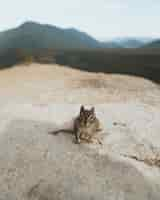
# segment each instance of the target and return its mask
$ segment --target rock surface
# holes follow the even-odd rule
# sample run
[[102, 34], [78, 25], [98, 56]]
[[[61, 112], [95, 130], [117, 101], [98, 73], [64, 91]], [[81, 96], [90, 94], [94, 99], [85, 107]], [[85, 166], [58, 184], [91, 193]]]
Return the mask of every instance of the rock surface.
[[[91, 94], [102, 92], [102, 88], [84, 88], [83, 86], [77, 90], [78, 98], [74, 89], [74, 104], [66, 100], [62, 101], [61, 94], [59, 97], [60, 102], [58, 104], [55, 99], [51, 104], [46, 88], [48, 83], [44, 82], [43, 91], [46, 98], [42, 100], [37, 98], [39, 90], [37, 91], [39, 81], [33, 79], [30, 86], [32, 91], [25, 96], [25, 92], [21, 87], [22, 95], [20, 95], [20, 90], [17, 91], [17, 84], [6, 87], [6, 91], [2, 91], [3, 96], [1, 100], [0, 109], [1, 109], [0, 116], [0, 200], [95, 200], [99, 199], [104, 200], [160, 200], [160, 166], [158, 162], [148, 162], [146, 161], [159, 159], [160, 151], [160, 134], [159, 136], [160, 125], [159, 121], [160, 117], [158, 98], [159, 91], [156, 85], [144, 79], [144, 84], [140, 83], [144, 88], [147, 84], [151, 87], [156, 89], [150, 92], [157, 97], [152, 100], [148, 98], [144, 100], [143, 96], [135, 101], [135, 94], [132, 94], [130, 99], [123, 100], [128, 97], [126, 92], [122, 88], [122, 95], [125, 94], [121, 100], [111, 102], [107, 102], [107, 90], [112, 88], [109, 86], [105, 86], [104, 91], [106, 91], [104, 102], [93, 99], [88, 95], [87, 90]], [[77, 145], [73, 143], [74, 136], [63, 133], [54, 136], [47, 133], [59, 127], [69, 127], [71, 124], [70, 120], [78, 113], [80, 105], [80, 91], [85, 91], [83, 101], [95, 105], [97, 114], [103, 125], [103, 132], [100, 134], [103, 139], [103, 145], [93, 144], [83, 144]], [[61, 92], [62, 94], [66, 88], [72, 96], [73, 87], [67, 85]], [[1, 79], [1, 87], [3, 88], [6, 83], [2, 83]], [[34, 90], [36, 98], [31, 95]], [[17, 78], [17, 83], [20, 83], [20, 78]], [[112, 86], [116, 83], [109, 81]], [[53, 85], [53, 90], [58, 86]], [[8, 94], [10, 94], [11, 99], [8, 99]], [[4, 78], [4, 74], [9, 72], [2, 72]], [[131, 87], [128, 85], [127, 91]], [[69, 70], [65, 73], [70, 73]], [[85, 76], [92, 76], [88, 74]]]

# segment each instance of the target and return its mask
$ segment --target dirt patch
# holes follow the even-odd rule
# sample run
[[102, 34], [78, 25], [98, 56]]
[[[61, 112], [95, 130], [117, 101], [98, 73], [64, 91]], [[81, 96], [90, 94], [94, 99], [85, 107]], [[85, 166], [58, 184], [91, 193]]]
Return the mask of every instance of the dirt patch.
[[91, 79], [83, 79], [79, 81], [78, 82], [79, 86], [81, 87], [97, 89], [100, 88], [107, 88], [108, 86], [108, 84], [106, 80], [95, 78]]

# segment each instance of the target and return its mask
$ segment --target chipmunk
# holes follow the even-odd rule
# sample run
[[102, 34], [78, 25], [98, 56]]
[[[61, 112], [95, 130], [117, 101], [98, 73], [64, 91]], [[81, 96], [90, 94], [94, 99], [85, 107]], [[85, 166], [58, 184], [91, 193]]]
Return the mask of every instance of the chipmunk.
[[[102, 129], [100, 123], [100, 122], [96, 116], [95, 112], [95, 108], [93, 107], [89, 110], [84, 108], [83, 104], [80, 108], [80, 112], [78, 116], [74, 119], [73, 125], [73, 129], [72, 130], [66, 129], [60, 129], [52, 132], [52, 134], [56, 135], [61, 132], [65, 132], [74, 134], [75, 136], [75, 142], [78, 144], [82, 143], [81, 142], [81, 140], [87, 141], [88, 143], [93, 142], [93, 140], [98, 132], [103, 130]], [[100, 140], [97, 138], [96, 138], [100, 145], [101, 144], [102, 144]]]

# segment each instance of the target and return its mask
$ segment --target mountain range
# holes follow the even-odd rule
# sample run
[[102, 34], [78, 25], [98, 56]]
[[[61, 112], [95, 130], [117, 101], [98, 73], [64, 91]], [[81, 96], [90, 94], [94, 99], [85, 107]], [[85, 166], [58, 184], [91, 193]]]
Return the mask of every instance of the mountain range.
[[79, 31], [75, 29], [63, 29], [53, 26], [47, 25], [43, 25], [33, 22], [26, 22], [18, 27], [13, 29], [8, 30], [0, 33], [0, 48], [29, 48], [33, 49], [40, 48], [52, 48], [58, 49], [75, 48], [95, 48], [99, 47], [99, 42], [90, 36], [85, 33]]
[[[137, 48], [142, 47], [149, 43], [150, 43], [150, 39], [145, 41], [141, 38], [142, 39], [136, 38], [119, 38], [108, 41], [101, 42], [84, 32], [82, 32], [74, 28], [63, 29], [58, 27], [29, 21], [24, 23], [17, 27], [6, 31], [0, 32], [0, 49], [16, 48], [25, 49], [29, 48], [30, 49], [67, 49], [77, 49], [110, 48]], [[153, 41], [155, 42], [151, 42], [152, 46], [160, 46], [159, 42]]]

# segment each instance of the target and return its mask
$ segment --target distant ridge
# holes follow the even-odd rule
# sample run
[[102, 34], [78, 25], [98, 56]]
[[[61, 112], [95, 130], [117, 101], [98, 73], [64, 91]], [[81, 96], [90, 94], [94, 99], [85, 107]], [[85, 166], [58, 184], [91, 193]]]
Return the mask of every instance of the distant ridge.
[[123, 46], [125, 48], [138, 48], [144, 45], [144, 44], [145, 43], [140, 40], [135, 38], [131, 38], [129, 39], [125, 39], [120, 41], [118, 44]]
[[155, 40], [143, 46], [145, 48], [160, 48], [160, 39], [156, 39], [158, 40]]
[[120, 37], [118, 38], [113, 38], [113, 39], [108, 41], [107, 43], [110, 44], [108, 43], [112, 44], [112, 43], [116, 46], [118, 47], [116, 48], [138, 48], [142, 47], [147, 44], [153, 41], [154, 40], [153, 38], [139, 37]]

